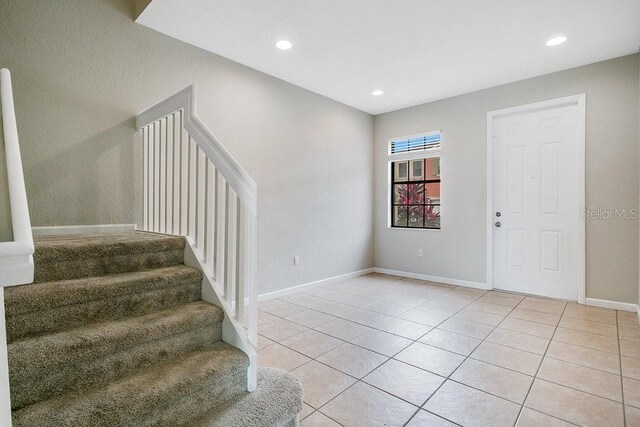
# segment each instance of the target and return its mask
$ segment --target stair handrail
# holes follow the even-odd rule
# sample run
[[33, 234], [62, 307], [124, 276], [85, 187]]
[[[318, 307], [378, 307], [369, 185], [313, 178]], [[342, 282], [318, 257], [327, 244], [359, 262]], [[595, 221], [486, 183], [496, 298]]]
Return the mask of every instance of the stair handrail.
[[139, 129], [164, 117], [180, 109], [184, 109], [184, 126], [193, 139], [204, 151], [212, 162], [247, 205], [253, 215], [257, 217], [257, 186], [254, 180], [249, 175], [197, 116], [196, 97], [196, 84], [191, 84], [141, 113], [136, 116], [136, 128]]
[[[223, 339], [246, 352], [250, 360], [248, 372], [248, 391], [255, 390], [257, 383], [257, 222], [257, 187], [256, 183], [200, 119], [197, 114], [196, 85], [192, 84], [136, 115], [136, 128], [142, 130], [143, 162], [145, 161], [145, 143], [150, 144], [159, 138], [154, 129], [160, 122], [170, 120], [177, 128], [179, 122], [189, 141], [194, 141], [196, 148], [196, 163], [199, 164], [197, 150], [201, 151], [230, 189], [236, 194], [237, 208], [234, 217], [234, 237], [237, 241], [234, 252], [236, 266], [233, 274], [234, 284], [229, 286], [226, 268], [223, 278], [218, 277], [215, 270], [220, 266], [208, 264], [207, 243], [201, 241], [202, 229], [183, 228], [181, 223], [178, 231], [166, 225], [158, 229], [155, 217], [149, 213], [150, 221], [143, 213], [143, 222], [138, 229], [185, 235], [189, 244], [185, 253], [185, 264], [196, 267], [204, 272], [205, 280], [216, 295], [212, 297], [208, 289], [203, 288], [203, 299], [219, 304], [227, 315], [223, 327]], [[155, 197], [157, 189], [149, 187], [143, 190], [143, 212], [146, 207], [151, 211], [148, 201], [144, 195], [145, 191]], [[149, 176], [145, 177], [143, 163], [143, 181], [152, 179], [155, 185], [155, 178]], [[158, 198], [167, 205], [169, 201], [161, 194]], [[148, 144], [146, 155], [150, 156], [148, 149], [156, 150]], [[229, 230], [225, 230], [224, 239], [228, 239]], [[188, 198], [193, 193], [187, 192]], [[201, 217], [197, 222], [201, 225]], [[165, 171], [167, 175], [173, 172]]]
[[[0, 258], [7, 257], [32, 256], [34, 252], [34, 247], [21, 157], [13, 98], [11, 75], [8, 69], [2, 68], [0, 72], [0, 103], [2, 119], [2, 128], [4, 139], [7, 173], [13, 241], [0, 243]], [[33, 282], [33, 268], [31, 268], [31, 278], [28, 274], [19, 280], [24, 283], [9, 283], [14, 285]], [[0, 286], [8, 285], [1, 282]]]

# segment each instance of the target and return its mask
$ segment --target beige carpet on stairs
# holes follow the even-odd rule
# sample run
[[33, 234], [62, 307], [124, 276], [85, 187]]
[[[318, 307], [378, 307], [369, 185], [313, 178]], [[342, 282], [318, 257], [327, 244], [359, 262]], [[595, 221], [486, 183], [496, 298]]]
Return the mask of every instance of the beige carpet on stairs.
[[5, 298], [13, 424], [20, 426], [295, 426], [302, 406], [302, 387], [296, 378], [282, 371], [268, 368], [259, 370], [258, 390], [246, 393], [248, 358], [242, 351], [221, 341], [224, 312], [218, 307], [201, 300], [201, 271], [183, 265], [184, 238], [151, 233], [132, 232], [113, 234], [51, 236], [37, 238], [34, 259], [36, 284], [5, 288]]

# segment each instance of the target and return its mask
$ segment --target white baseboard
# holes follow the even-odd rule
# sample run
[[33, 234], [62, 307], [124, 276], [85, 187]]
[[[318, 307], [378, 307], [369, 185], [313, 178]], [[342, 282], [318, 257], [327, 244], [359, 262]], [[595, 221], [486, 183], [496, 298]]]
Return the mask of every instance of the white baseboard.
[[488, 290], [486, 283], [469, 281], [465, 280], [443, 277], [422, 274], [402, 271], [379, 268], [372, 269], [377, 273], [387, 274], [390, 275], [404, 277], [441, 283], [484, 290]]
[[636, 304], [619, 302], [615, 301], [606, 300], [591, 298], [585, 298], [585, 304], [591, 306], [613, 309], [632, 312], [638, 312], [638, 305]]
[[136, 230], [136, 224], [105, 224], [101, 225], [85, 225], [63, 226], [54, 226], [32, 227], [32, 232], [34, 236], [69, 234], [79, 234], [102, 233], [114, 233], [132, 231]]
[[374, 267], [362, 270], [356, 271], [324, 279], [295, 286], [275, 291], [265, 293], [258, 296], [258, 300], [259, 302], [274, 298], [276, 298], [298, 292], [315, 287], [332, 283], [367, 274], [374, 272]]

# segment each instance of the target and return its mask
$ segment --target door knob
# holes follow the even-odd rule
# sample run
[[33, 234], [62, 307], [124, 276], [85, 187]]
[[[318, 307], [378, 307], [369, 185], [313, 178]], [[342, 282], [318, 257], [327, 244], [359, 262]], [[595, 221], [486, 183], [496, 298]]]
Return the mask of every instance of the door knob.
[[495, 227], [499, 227], [497, 228], [501, 227], [501, 223], [499, 222], [495, 222]]

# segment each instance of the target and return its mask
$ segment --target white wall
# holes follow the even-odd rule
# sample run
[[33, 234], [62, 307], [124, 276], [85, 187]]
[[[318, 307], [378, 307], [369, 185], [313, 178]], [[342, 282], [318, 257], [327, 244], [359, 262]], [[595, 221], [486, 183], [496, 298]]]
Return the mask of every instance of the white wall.
[[[586, 203], [588, 209], [630, 209], [639, 207], [639, 60], [636, 54], [401, 110], [377, 116], [374, 121], [375, 257], [377, 267], [483, 283], [486, 278], [486, 115], [489, 111], [582, 93], [586, 93], [587, 106], [586, 143]], [[404, 230], [388, 229], [387, 142], [389, 138], [438, 129], [442, 131], [442, 231]], [[638, 220], [615, 219], [611, 220], [588, 220], [586, 226], [587, 256], [587, 297], [634, 303], [638, 300]], [[416, 257], [419, 248], [424, 249], [424, 258]]]
[[[96, 0], [16, 1], [0, 0], [0, 65], [12, 71], [16, 109], [30, 210], [34, 226], [124, 223], [135, 223], [136, 187], [141, 185], [134, 169], [141, 164], [134, 159], [134, 115], [195, 81], [198, 86], [199, 116], [257, 182], [259, 194], [259, 290], [260, 294], [373, 266], [372, 223], [372, 158], [373, 118], [369, 115], [156, 32], [133, 22], [134, 2], [130, 0]], [[301, 264], [293, 268], [292, 255], [300, 256]]]

